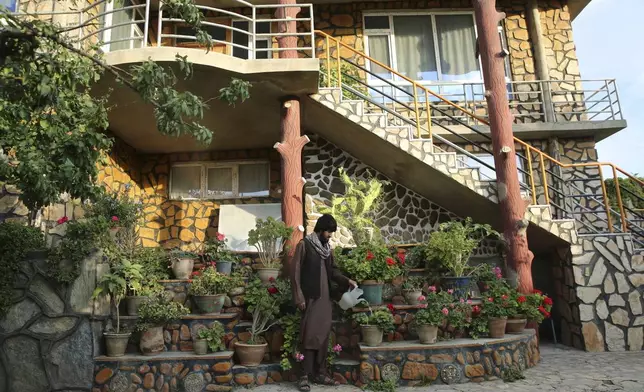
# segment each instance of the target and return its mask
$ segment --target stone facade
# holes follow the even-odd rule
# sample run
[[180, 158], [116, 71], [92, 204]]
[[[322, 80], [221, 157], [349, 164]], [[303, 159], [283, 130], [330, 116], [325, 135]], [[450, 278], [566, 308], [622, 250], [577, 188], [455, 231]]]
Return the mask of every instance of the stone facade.
[[48, 279], [42, 272], [46, 270], [45, 259], [35, 253], [21, 265], [16, 283], [14, 303], [6, 316], [0, 319], [0, 391], [43, 392], [70, 390], [87, 390], [92, 381], [93, 373], [93, 358], [101, 353], [102, 335], [102, 320], [107, 314], [108, 310], [103, 303], [95, 303], [90, 299], [97, 279], [108, 268], [100, 255], [95, 255], [83, 263], [80, 277], [69, 286], [63, 287]]

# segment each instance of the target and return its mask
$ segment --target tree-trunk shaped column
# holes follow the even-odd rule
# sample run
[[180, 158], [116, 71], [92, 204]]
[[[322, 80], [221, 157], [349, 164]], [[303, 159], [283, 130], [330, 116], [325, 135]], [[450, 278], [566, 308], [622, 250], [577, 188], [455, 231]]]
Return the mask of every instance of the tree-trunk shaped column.
[[281, 155], [282, 212], [282, 219], [289, 227], [293, 227], [295, 231], [287, 243], [288, 257], [292, 256], [296, 245], [303, 237], [304, 225], [303, 186], [306, 182], [302, 175], [302, 149], [309, 140], [308, 136], [301, 136], [300, 127], [300, 103], [298, 97], [284, 97], [281, 103], [281, 142], [276, 143], [274, 147]]
[[503, 223], [503, 232], [507, 245], [507, 265], [511, 279], [516, 274], [519, 292], [531, 293], [533, 289], [531, 266], [534, 255], [528, 248], [527, 233], [528, 222], [524, 217], [527, 204], [521, 197], [512, 127], [513, 117], [509, 109], [504, 68], [504, 58], [498, 34], [498, 25], [505, 18], [505, 14], [496, 11], [495, 0], [473, 0], [478, 33], [479, 49], [483, 71], [486, 98], [489, 110], [489, 119], [497, 180], [498, 196]]
[[[288, 49], [279, 51], [279, 58], [298, 58], [297, 49], [298, 38], [294, 35], [289, 36], [281, 36], [277, 38], [278, 45], [280, 49]], [[276, 17], [279, 19], [295, 19], [302, 8], [295, 6], [290, 6], [276, 9]], [[282, 34], [287, 33], [293, 34], [297, 32], [297, 22], [293, 20], [294, 21], [284, 21], [278, 22], [278, 33]], [[278, 4], [283, 5], [297, 4], [297, 0], [280, 0]]]

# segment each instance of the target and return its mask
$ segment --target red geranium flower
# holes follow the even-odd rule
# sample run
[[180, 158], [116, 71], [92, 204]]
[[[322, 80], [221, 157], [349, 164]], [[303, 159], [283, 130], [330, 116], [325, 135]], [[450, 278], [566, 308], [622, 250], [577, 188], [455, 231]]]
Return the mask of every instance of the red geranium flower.
[[474, 306], [473, 306], [472, 310], [473, 314], [478, 314], [480, 311], [480, 307], [476, 305]]
[[540, 295], [543, 294], [542, 291], [541, 291], [537, 289], [536, 289], [532, 291], [534, 292], [532, 293]]
[[396, 264], [396, 262], [392, 259], [394, 258], [389, 257], [386, 259], [386, 263], [390, 266], [392, 266]]
[[493, 302], [495, 300], [491, 297], [489, 297], [488, 300], [489, 302]]
[[367, 254], [366, 258], [367, 260], [371, 260], [375, 257], [373, 253], [370, 251], [368, 251]]
[[519, 296], [517, 300], [519, 303], [523, 303], [526, 302], [526, 297], [524, 296]]
[[116, 216], [112, 216], [111, 219], [113, 222], [118, 222], [120, 219]]
[[393, 313], [395, 309], [393, 304], [387, 304], [387, 307], [389, 311]]
[[218, 233], [217, 231], [216, 236], [216, 237], [218, 241], [222, 241], [226, 238], [225, 237], [222, 233]]
[[406, 254], [403, 252], [399, 252], [397, 255], [397, 256], [399, 260], [401, 265], [405, 265]]
[[57, 224], [60, 224], [58, 225], [65, 223], [69, 221], [69, 218], [66, 216], [64, 216], [57, 220]]
[[274, 277], [270, 277], [269, 280], [270, 284], [271, 283], [275, 282], [275, 278]]
[[197, 270], [199, 271], [193, 271], [191, 275], [192, 276], [194, 277], [197, 276], [201, 275], [201, 271]]
[[271, 295], [278, 293], [278, 289], [275, 287], [270, 287], [269, 286], [268, 291]]
[[547, 297], [545, 299], [544, 297], [543, 303], [548, 306], [552, 306], [553, 304], [553, 300], [551, 298]]
[[502, 297], [500, 297], [504, 300], [505, 300], [509, 297], [506, 295], [502, 295]]

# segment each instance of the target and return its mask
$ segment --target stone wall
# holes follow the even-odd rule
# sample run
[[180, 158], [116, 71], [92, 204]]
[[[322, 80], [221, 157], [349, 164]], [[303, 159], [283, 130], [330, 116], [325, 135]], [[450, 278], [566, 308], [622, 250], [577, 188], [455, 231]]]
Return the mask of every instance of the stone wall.
[[63, 287], [49, 280], [43, 273], [46, 269], [44, 257], [35, 255], [21, 264], [15, 287], [15, 302], [4, 318], [0, 318], [0, 392], [17, 392], [90, 391], [93, 374], [93, 357], [101, 353], [102, 335], [102, 318], [107, 315], [108, 310], [104, 303], [95, 303], [90, 299], [98, 277], [108, 269], [100, 255], [95, 255], [82, 263], [81, 276], [71, 285]]
[[628, 235], [603, 235], [599, 236], [581, 236], [579, 249], [573, 253], [572, 261], [580, 314], [582, 332], [586, 351], [635, 351], [642, 350], [644, 343], [644, 316], [642, 300], [644, 295], [644, 261], [642, 255], [633, 255], [633, 247]]

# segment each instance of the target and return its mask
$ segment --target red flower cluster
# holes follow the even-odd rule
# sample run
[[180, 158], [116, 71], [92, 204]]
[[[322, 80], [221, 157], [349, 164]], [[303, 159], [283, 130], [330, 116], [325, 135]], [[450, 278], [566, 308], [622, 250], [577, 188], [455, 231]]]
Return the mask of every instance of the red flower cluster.
[[553, 300], [551, 298], [548, 297], [544, 298], [544, 302], [543, 300], [544, 305], [551, 306], [553, 305]]
[[392, 266], [394, 266], [396, 263], [394, 259], [390, 257], [389, 256], [386, 260], [387, 265]]
[[475, 304], [472, 308], [472, 311], [473, 315], [478, 315], [480, 312], [480, 307], [476, 305]]
[[69, 218], [66, 216], [64, 216], [57, 220], [57, 224], [59, 225], [65, 223], [69, 221]]
[[397, 254], [397, 256], [401, 265], [405, 265], [406, 253], [403, 251], [399, 251]]
[[521, 303], [525, 303], [526, 301], [526, 297], [524, 296], [520, 296], [517, 298], [517, 302]]
[[542, 295], [543, 293], [542, 291], [535, 289], [533, 291], [534, 294]]
[[211, 261], [210, 263], [209, 261], [209, 265], [212, 267], [216, 267], [216, 263], [215, 261]]
[[550, 312], [547, 311], [543, 306], [539, 306], [538, 310], [542, 313], [545, 318], [549, 318], [550, 316]]
[[369, 261], [373, 259], [374, 259], [375, 256], [374, 255], [371, 251], [368, 251], [367, 254], [366, 259]]
[[271, 283], [275, 282], [275, 278], [274, 277], [270, 277], [269, 280], [270, 284]]
[[387, 304], [387, 307], [390, 312], [394, 313], [395, 309], [393, 304]]
[[273, 295], [278, 293], [278, 289], [275, 287], [270, 287], [267, 289], [270, 294]]
[[111, 219], [113, 222], [118, 222], [120, 219], [116, 216], [112, 216]]
[[193, 271], [191, 275], [193, 277], [195, 277], [201, 275], [201, 271], [199, 270], [195, 271]]

